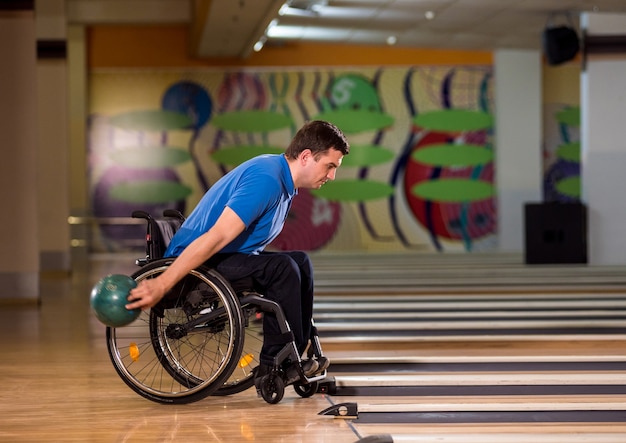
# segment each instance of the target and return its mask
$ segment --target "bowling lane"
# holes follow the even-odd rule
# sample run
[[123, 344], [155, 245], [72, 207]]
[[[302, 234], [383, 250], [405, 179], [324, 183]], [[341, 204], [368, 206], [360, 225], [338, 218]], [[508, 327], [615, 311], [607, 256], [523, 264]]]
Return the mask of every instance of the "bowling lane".
[[[329, 397], [331, 404], [355, 403], [365, 412], [347, 420], [364, 441], [401, 441], [488, 442], [492, 441], [617, 442], [625, 439], [626, 365], [626, 290], [613, 270], [605, 274], [567, 269], [536, 270], [509, 263], [470, 266], [473, 276], [468, 286], [459, 286], [455, 271], [448, 281], [437, 269], [424, 279], [421, 271], [411, 272], [412, 265], [394, 260], [392, 272], [379, 272], [365, 259], [356, 266], [321, 274], [329, 285], [317, 293], [315, 317], [325, 351], [332, 358], [329, 374], [337, 385]], [[501, 285], [505, 278], [511, 282], [505, 289]]]
[[[546, 424], [534, 423], [531, 427], [527, 423], [479, 424], [422, 424], [394, 425], [392, 432], [388, 424], [353, 425], [356, 432], [360, 438], [358, 442], [363, 442], [428, 443], [434, 442], [445, 443], [526, 443], [530, 441], [545, 443], [623, 443], [626, 432], [626, 426], [620, 423], [550, 423]], [[378, 437], [374, 441], [371, 437]]]

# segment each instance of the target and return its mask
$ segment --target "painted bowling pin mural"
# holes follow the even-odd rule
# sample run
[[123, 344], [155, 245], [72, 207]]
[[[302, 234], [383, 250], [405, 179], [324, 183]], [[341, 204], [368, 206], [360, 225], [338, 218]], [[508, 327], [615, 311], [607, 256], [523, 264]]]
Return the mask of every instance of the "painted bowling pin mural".
[[351, 142], [350, 154], [343, 159], [342, 168], [354, 171], [352, 177], [339, 178], [312, 192], [316, 197], [335, 202], [353, 202], [357, 204], [360, 219], [364, 227], [372, 239], [380, 239], [379, 235], [370, 219], [367, 202], [387, 198], [394, 193], [393, 187], [386, 181], [371, 178], [369, 173], [370, 167], [391, 162], [394, 156], [393, 151], [382, 145], [385, 130], [393, 125], [394, 118], [383, 111], [374, 82], [361, 75], [351, 73], [336, 77], [329, 85], [327, 99], [323, 104], [324, 110], [313, 118], [330, 121], [338, 126], [346, 135]]
[[[209, 119], [212, 111], [212, 100], [200, 85], [185, 80], [173, 84], [162, 93], [160, 109], [145, 109], [119, 112], [107, 117], [95, 116], [91, 119], [90, 150], [90, 163], [89, 168], [92, 184], [92, 210], [95, 217], [127, 217], [135, 210], [140, 209], [159, 217], [165, 208], [173, 208], [185, 213], [186, 200], [192, 191], [190, 180], [181, 177], [175, 168], [181, 164], [193, 162], [200, 187], [204, 188], [208, 186], [204, 181], [198, 165], [198, 153], [194, 150], [196, 138]], [[123, 248], [125, 243], [140, 240], [145, 233], [145, 226], [105, 225], [98, 232], [109, 249]], [[170, 134], [175, 131], [188, 134], [188, 146], [170, 144]]]
[[[425, 230], [433, 247], [438, 251], [444, 251], [448, 247], [459, 245], [466, 251], [475, 250], [477, 242], [484, 242], [480, 249], [488, 248], [495, 234], [496, 223], [492, 136], [493, 124], [490, 93], [492, 76], [489, 69], [465, 69], [450, 68], [446, 70], [408, 71], [404, 83], [405, 98], [412, 124], [402, 152], [398, 157], [392, 175], [392, 183], [401, 184], [404, 198], [412, 214]], [[397, 196], [390, 203], [390, 212], [398, 237], [407, 248], [413, 246], [406, 233], [397, 222]], [[424, 83], [429, 86], [425, 95], [415, 92], [415, 87], [425, 87]]]
[[[90, 132], [92, 163], [90, 175], [94, 212], [97, 217], [126, 217], [135, 209], [146, 209], [157, 216], [164, 206], [186, 210], [222, 175], [251, 157], [265, 153], [281, 153], [303, 122], [317, 118], [331, 121], [344, 131], [351, 144], [351, 152], [345, 158], [335, 180], [316, 190], [299, 190], [283, 232], [271, 246], [278, 250], [364, 249], [454, 251], [472, 251], [493, 248], [496, 228], [494, 170], [492, 76], [491, 67], [441, 67], [381, 68], [357, 70], [273, 72], [261, 71], [187, 72], [175, 81], [164, 82], [159, 92], [161, 109], [141, 108], [141, 103], [109, 104], [107, 112], [93, 110]], [[122, 234], [118, 232], [105, 235], [114, 244]], [[141, 72], [131, 84], [141, 86]], [[123, 81], [115, 95], [124, 95]], [[115, 73], [106, 74], [110, 84]]]

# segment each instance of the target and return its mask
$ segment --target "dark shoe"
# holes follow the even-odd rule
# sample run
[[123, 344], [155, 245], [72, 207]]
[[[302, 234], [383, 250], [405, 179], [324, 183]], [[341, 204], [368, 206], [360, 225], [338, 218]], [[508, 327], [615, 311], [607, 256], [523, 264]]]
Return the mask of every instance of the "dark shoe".
[[330, 361], [327, 357], [323, 356], [319, 356], [321, 357], [317, 357], [318, 367], [318, 371], [317, 369], [316, 373], [320, 373], [327, 369], [330, 365]]
[[[318, 362], [312, 359], [308, 359], [301, 362], [303, 372], [306, 377], [310, 377], [314, 375], [317, 371], [319, 367]], [[293, 363], [286, 371], [287, 384], [292, 383], [300, 379], [300, 377], [297, 366], [297, 363]]]
[[319, 364], [317, 360], [310, 359], [302, 361], [302, 367], [304, 374], [308, 377], [312, 376], [317, 372], [319, 368]]

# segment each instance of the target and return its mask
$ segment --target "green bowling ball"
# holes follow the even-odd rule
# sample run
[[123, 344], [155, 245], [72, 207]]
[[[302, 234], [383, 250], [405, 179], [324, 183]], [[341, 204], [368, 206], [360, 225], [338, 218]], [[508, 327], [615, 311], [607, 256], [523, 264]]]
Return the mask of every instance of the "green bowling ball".
[[90, 297], [90, 304], [93, 312], [100, 322], [111, 327], [120, 327], [128, 325], [138, 318], [141, 313], [141, 309], [128, 310], [125, 307], [129, 293], [137, 284], [135, 280], [128, 276], [119, 274], [112, 274], [104, 277], [96, 283], [91, 292]]

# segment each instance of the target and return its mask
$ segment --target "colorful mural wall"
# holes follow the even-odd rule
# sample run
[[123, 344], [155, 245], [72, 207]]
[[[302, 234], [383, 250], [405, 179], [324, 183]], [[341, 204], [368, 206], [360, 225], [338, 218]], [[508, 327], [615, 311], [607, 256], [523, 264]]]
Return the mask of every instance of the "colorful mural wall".
[[[261, 153], [281, 153], [302, 123], [316, 118], [331, 121], [343, 130], [351, 144], [351, 153], [345, 158], [336, 180], [315, 191], [300, 190], [284, 230], [271, 246], [276, 249], [333, 250], [354, 251], [409, 250], [447, 252], [495, 249], [496, 215], [494, 177], [493, 77], [492, 66], [416, 66], [401, 68], [230, 71], [198, 70], [101, 70], [90, 73], [89, 178], [93, 215], [99, 217], [128, 217], [134, 209], [143, 209], [157, 216], [166, 208], [176, 208], [187, 214], [212, 183], [241, 162]], [[143, 226], [102, 226], [96, 246], [108, 250], [124, 249], [143, 238]]]
[[580, 110], [579, 106], [552, 103], [545, 106], [545, 117], [544, 181], [543, 185], [545, 202], [579, 202], [581, 197], [581, 185], [580, 178], [581, 174], [580, 115]]

